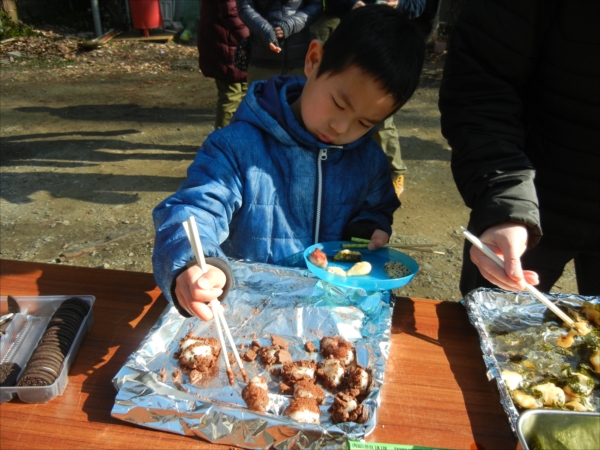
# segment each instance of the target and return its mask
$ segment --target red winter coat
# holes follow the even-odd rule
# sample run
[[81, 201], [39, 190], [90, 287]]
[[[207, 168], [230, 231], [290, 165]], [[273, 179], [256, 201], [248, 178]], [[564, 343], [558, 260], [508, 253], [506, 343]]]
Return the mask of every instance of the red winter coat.
[[239, 18], [235, 0], [201, 0], [201, 6], [198, 33], [199, 67], [205, 77], [213, 78], [231, 83], [246, 82], [246, 73], [238, 70], [233, 65], [234, 53], [240, 41], [249, 35], [248, 29]]

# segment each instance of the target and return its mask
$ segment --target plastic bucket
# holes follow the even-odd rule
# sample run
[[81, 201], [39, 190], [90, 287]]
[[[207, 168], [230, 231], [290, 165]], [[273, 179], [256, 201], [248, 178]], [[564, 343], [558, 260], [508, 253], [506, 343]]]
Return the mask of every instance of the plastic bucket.
[[163, 21], [161, 13], [159, 0], [129, 0], [130, 12], [134, 28], [141, 30], [143, 30], [145, 36], [149, 36], [148, 30], [151, 29], [163, 27]]

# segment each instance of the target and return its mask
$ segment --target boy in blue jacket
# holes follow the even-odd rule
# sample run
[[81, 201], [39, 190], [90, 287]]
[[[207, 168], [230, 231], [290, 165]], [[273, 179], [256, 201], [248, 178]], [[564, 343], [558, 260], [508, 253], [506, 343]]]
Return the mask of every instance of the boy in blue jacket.
[[[375, 126], [406, 103], [416, 89], [424, 58], [424, 40], [417, 29], [397, 11], [386, 6], [374, 5], [349, 13], [324, 45], [316, 40], [311, 42], [305, 61], [305, 77], [281, 76], [253, 83], [229, 125], [210, 134], [198, 152], [182, 185], [176, 193], [159, 204], [153, 212], [156, 233], [153, 263], [155, 277], [166, 298], [185, 316], [194, 315], [210, 321], [212, 313], [207, 303], [216, 298], [225, 298], [234, 281], [227, 258], [289, 266], [299, 265], [305, 248], [318, 242], [345, 240], [353, 236], [369, 238], [371, 250], [381, 247], [389, 240], [394, 211], [400, 206], [391, 183], [389, 164], [383, 152], [370, 136]], [[205, 274], [197, 264], [181, 223], [193, 215], [196, 220], [208, 268]]]

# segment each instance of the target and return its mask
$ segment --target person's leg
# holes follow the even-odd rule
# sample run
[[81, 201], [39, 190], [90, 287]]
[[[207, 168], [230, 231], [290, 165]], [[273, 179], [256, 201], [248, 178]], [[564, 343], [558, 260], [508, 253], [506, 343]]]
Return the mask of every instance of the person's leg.
[[398, 197], [404, 189], [404, 175], [406, 171], [406, 167], [401, 157], [401, 151], [398, 133], [394, 121], [394, 117], [390, 116], [381, 123], [377, 124], [377, 131], [373, 134], [373, 138], [378, 142], [383, 149], [386, 155], [390, 165], [392, 178], [394, 182], [394, 187]]
[[575, 269], [577, 281], [578, 291], [580, 295], [589, 296], [600, 296], [600, 252], [580, 252], [574, 259]]
[[275, 69], [258, 67], [253, 65], [249, 65], [247, 72], [247, 80], [249, 85], [253, 82], [261, 80], [266, 80], [273, 76], [278, 75], [282, 73], [280, 69]]
[[217, 86], [218, 94], [215, 123], [215, 129], [219, 129], [229, 124], [232, 117], [244, 96], [247, 89], [247, 83], [229, 83], [219, 80], [215, 80]]
[[319, 18], [314, 24], [310, 26], [310, 30], [311, 38], [320, 40], [324, 44], [331, 35], [341, 20], [336, 16], [332, 14], [328, 13], [323, 13]]

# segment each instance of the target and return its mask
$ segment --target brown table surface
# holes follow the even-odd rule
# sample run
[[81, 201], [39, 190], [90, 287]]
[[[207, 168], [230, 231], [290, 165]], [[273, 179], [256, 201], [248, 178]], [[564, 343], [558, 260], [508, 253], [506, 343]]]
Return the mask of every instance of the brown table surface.
[[[166, 306], [166, 301], [157, 288], [152, 274], [4, 260], [0, 260], [0, 295], [94, 295], [94, 325], [84, 339], [69, 373], [69, 380], [64, 394], [45, 404], [28, 404], [16, 399], [0, 405], [0, 448], [5, 449], [52, 448], [60, 449], [79, 448], [138, 448], [142, 449], [225, 448], [198, 439], [145, 428], [112, 418], [110, 414], [117, 392], [110, 381], [147, 334]], [[500, 404], [496, 383], [488, 381], [476, 330], [470, 325], [465, 309], [461, 304], [413, 298], [399, 298], [394, 310], [391, 352], [387, 365], [378, 425], [365, 441], [460, 449], [516, 449], [517, 441], [510, 429], [507, 417]]]

